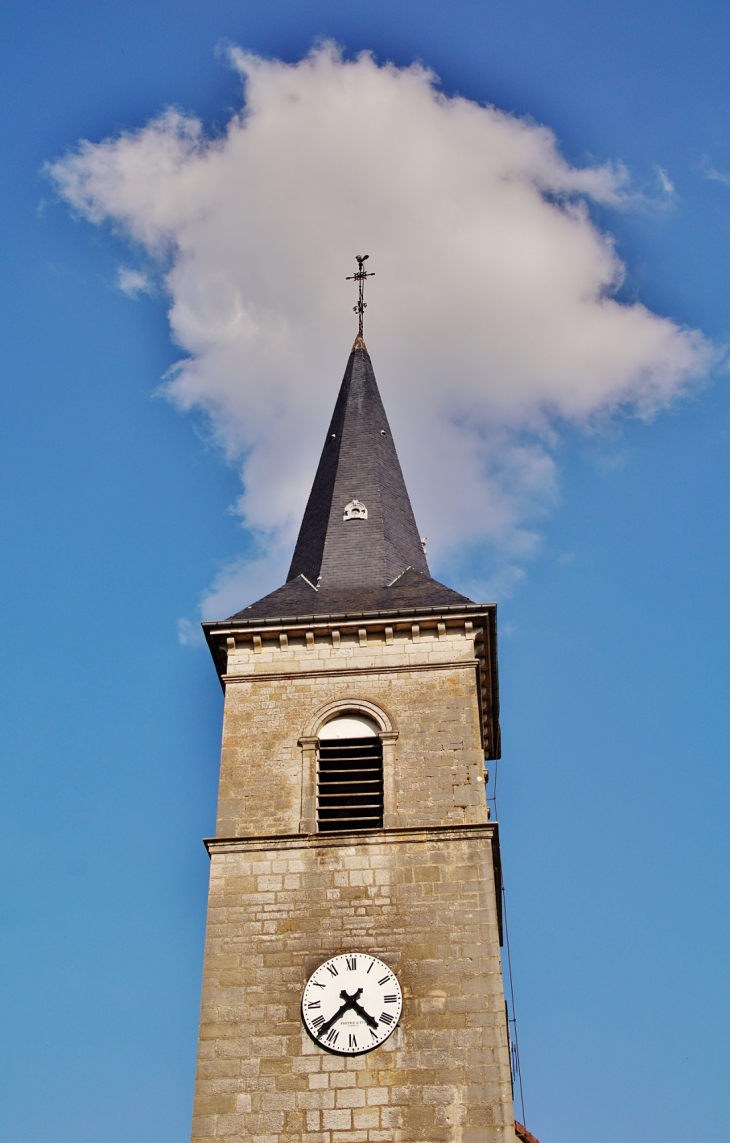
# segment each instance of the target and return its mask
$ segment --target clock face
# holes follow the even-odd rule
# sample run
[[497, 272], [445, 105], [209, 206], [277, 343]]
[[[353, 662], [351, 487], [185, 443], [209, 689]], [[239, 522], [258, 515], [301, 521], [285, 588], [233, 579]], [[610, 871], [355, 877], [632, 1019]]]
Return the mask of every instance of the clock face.
[[350, 953], [337, 956], [325, 962], [314, 972], [305, 986], [302, 1002], [302, 1014], [305, 1027], [316, 1043], [328, 1050], [342, 1054], [362, 1054], [382, 1044], [396, 1027], [402, 1011], [402, 992], [396, 976], [383, 962], [367, 954]]

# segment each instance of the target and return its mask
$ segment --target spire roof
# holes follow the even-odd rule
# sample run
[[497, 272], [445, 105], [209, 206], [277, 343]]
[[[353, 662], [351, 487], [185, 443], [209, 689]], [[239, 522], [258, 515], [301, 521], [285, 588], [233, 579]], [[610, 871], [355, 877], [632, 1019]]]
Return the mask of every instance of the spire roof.
[[358, 336], [349, 358], [298, 537], [287, 581], [302, 575], [322, 590], [385, 587], [409, 567], [426, 576], [430, 574], [390, 429], [377, 386], [371, 360], [362, 337]]
[[286, 585], [231, 618], [246, 619], [315, 614], [452, 606], [469, 602], [466, 598], [432, 580], [370, 358], [362, 336], [358, 335], [351, 351], [302, 522]]

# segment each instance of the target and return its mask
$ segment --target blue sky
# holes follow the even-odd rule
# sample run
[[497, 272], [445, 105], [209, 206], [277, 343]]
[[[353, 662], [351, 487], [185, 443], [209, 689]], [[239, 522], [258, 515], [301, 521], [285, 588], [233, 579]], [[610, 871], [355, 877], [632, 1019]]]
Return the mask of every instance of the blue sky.
[[[222, 696], [206, 651], [177, 637], [180, 618], [192, 625], [215, 577], [259, 549], [230, 509], [241, 495], [240, 462], [227, 462], [200, 411], [183, 416], [159, 394], [160, 379], [182, 354], [170, 337], [164, 288], [131, 299], [117, 287], [118, 267], [152, 264], [122, 233], [75, 218], [42, 170], [84, 137], [94, 142], [144, 125], [171, 104], [220, 132], [240, 106], [240, 81], [216, 47], [223, 41], [295, 64], [322, 38], [335, 38], [348, 60], [364, 48], [402, 68], [419, 59], [439, 75], [443, 90], [547, 125], [571, 170], [626, 164], [631, 201], [588, 203], [593, 226], [613, 235], [626, 275], [619, 297], [704, 336], [720, 357], [730, 331], [730, 146], [727, 59], [730, 13], [720, 4], [537, 3], [369, 4], [27, 4], [6, 7], [3, 18], [3, 305], [2, 593], [3, 859], [3, 1136], [35, 1143], [174, 1143], [190, 1133], [208, 858], [199, 839], [213, 832]], [[728, 1099], [727, 873], [728, 381], [718, 365], [652, 419], [618, 414], [584, 424], [566, 412], [542, 444], [554, 486], [548, 503], [534, 497], [518, 524], [542, 537], [523, 559], [505, 536], [493, 532], [474, 548], [442, 545], [437, 571], [458, 581], [493, 582], [499, 593], [504, 756], [499, 768], [498, 795], [528, 1127], [545, 1143], [679, 1141], [730, 1134]], [[397, 374], [397, 340], [378, 315], [373, 283], [371, 351], [402, 455], [415, 457]], [[343, 284], [344, 331], [334, 322], [321, 404], [328, 412], [346, 359], [350, 298]], [[437, 546], [444, 517], [434, 512], [429, 543]], [[406, 471], [417, 502], [418, 463]]]

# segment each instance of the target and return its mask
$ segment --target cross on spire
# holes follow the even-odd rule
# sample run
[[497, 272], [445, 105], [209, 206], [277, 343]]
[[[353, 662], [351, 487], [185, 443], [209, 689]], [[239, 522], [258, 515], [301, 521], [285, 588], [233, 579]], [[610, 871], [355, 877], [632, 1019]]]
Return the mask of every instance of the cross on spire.
[[357, 255], [356, 258], [358, 265], [358, 269], [356, 273], [346, 279], [358, 282], [359, 290], [359, 296], [357, 305], [353, 307], [353, 311], [358, 314], [359, 327], [358, 336], [363, 338], [363, 326], [364, 310], [368, 304], [364, 300], [364, 286], [366, 278], [370, 276], [374, 276], [374, 272], [367, 272], [363, 267], [364, 262], [368, 259], [368, 255], [361, 256]]

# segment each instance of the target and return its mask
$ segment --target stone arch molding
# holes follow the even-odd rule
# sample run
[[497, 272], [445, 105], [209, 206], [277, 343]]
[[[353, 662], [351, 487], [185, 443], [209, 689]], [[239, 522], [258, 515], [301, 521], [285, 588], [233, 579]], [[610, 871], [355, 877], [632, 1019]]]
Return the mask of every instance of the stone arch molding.
[[328, 703], [325, 707], [320, 708], [308, 724], [302, 735], [302, 739], [316, 738], [322, 726], [337, 716], [347, 714], [360, 714], [370, 718], [378, 727], [381, 734], [398, 734], [392, 722], [388, 715], [379, 707], [369, 701], [349, 698]]
[[384, 810], [384, 828], [392, 828], [398, 824], [396, 801], [395, 766], [395, 745], [399, 734], [392, 721], [382, 708], [367, 700], [348, 698], [331, 702], [320, 708], [308, 722], [299, 742], [302, 753], [302, 776], [300, 833], [316, 834], [316, 778], [318, 735], [323, 725], [339, 715], [358, 714], [368, 717], [378, 726], [379, 736], [383, 745]]

